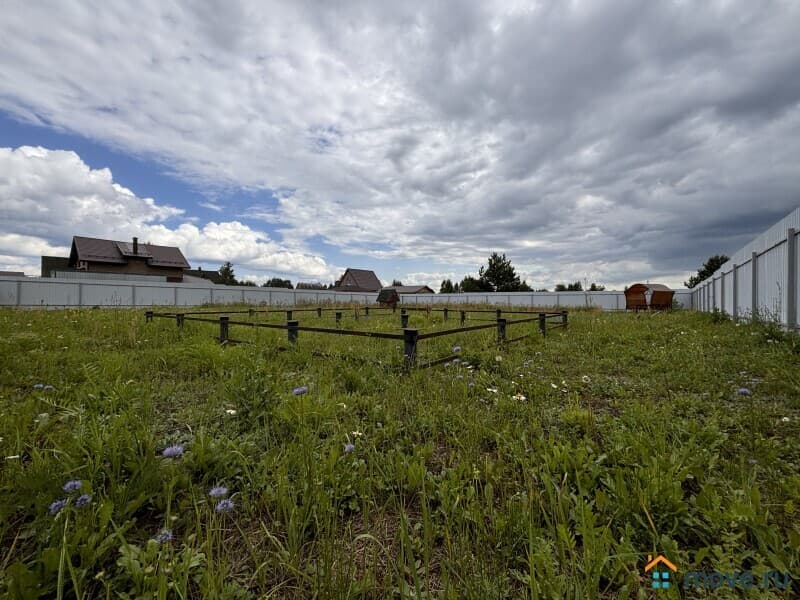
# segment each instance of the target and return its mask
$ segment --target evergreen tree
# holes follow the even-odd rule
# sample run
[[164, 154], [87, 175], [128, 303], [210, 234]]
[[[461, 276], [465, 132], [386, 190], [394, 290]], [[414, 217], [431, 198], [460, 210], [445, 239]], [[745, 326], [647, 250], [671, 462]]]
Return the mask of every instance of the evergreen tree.
[[688, 282], [684, 282], [684, 285], [688, 288], [693, 288], [706, 279], [712, 276], [723, 264], [729, 260], [729, 257], [725, 255], [716, 255], [709, 258], [704, 264], [702, 268], [698, 270], [696, 275], [691, 276]]
[[485, 269], [483, 266], [479, 269], [479, 279], [489, 291], [517, 291], [520, 286], [520, 278], [516, 274], [514, 268], [504, 253], [502, 256], [495, 252], [488, 258], [488, 265]]
[[218, 272], [222, 280], [222, 283], [226, 285], [236, 285], [237, 283], [235, 278], [233, 266], [231, 262], [227, 261], [220, 268]]
[[439, 293], [454, 293], [454, 287], [452, 282], [449, 278], [442, 281], [440, 288]]

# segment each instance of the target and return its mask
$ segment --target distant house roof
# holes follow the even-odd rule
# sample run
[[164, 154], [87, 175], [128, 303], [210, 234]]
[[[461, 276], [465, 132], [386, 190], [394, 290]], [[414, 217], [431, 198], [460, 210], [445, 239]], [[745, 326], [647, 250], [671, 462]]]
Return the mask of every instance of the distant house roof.
[[384, 289], [392, 289], [396, 290], [400, 294], [419, 294], [428, 293], [432, 294], [436, 292], [427, 285], [406, 285], [402, 286], [390, 286]]
[[69, 257], [64, 257], [42, 256], [41, 259], [41, 277], [53, 277], [55, 271], [66, 271], [71, 270], [69, 264]]
[[224, 284], [222, 277], [218, 271], [205, 270], [199, 269], [190, 269], [184, 271], [184, 276], [187, 276], [205, 279], [210, 281], [215, 284]]
[[0, 277], [24, 277], [24, 272], [10, 271], [0, 271]]
[[378, 291], [382, 288], [382, 284], [373, 271], [369, 270], [347, 268], [341, 279], [337, 283], [335, 289], [342, 291]]
[[80, 261], [109, 263], [116, 264], [127, 264], [129, 257], [141, 257], [146, 259], [148, 265], [158, 267], [168, 267], [188, 269], [189, 265], [179, 248], [141, 243], [136, 243], [124, 242], [77, 236], [74, 235], [68, 264], [73, 267]]

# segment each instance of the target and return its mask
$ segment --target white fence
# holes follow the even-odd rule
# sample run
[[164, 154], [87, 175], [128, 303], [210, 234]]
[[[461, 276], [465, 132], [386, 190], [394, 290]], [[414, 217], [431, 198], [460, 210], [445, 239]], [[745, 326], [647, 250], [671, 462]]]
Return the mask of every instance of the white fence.
[[[275, 306], [289, 306], [303, 304], [350, 303], [370, 304], [375, 302], [378, 293], [356, 293], [321, 290], [292, 290], [280, 288], [262, 288], [243, 286], [200, 286], [189, 283], [179, 283], [101, 280], [11, 277], [0, 279], [0, 306], [39, 307], [83, 307], [106, 306], [129, 307], [164, 306], [196, 306], [216, 304], [261, 304]], [[624, 292], [605, 291], [601, 292], [541, 292], [433, 294], [402, 294], [401, 301], [407, 304], [454, 304], [481, 303], [521, 307], [547, 306], [566, 307], [594, 307], [606, 310], [625, 310]], [[687, 290], [677, 290], [674, 298], [686, 308], [691, 308], [692, 294]]]
[[800, 278], [797, 273], [800, 262], [800, 245], [797, 240], [800, 229], [800, 207], [733, 255], [713, 276], [692, 290], [693, 305], [696, 309], [704, 311], [720, 310], [736, 318], [750, 318], [754, 315], [779, 321], [789, 328], [797, 329], [799, 315], [797, 299], [800, 292]]
[[[408, 304], [488, 304], [521, 307], [532, 307], [599, 308], [605, 310], [625, 310], [626, 304], [624, 291], [603, 291], [601, 292], [498, 292], [493, 293], [475, 292], [452, 294], [435, 294], [401, 295], [402, 302]], [[676, 290], [674, 298], [683, 308], [692, 308], [692, 294], [691, 290]]]

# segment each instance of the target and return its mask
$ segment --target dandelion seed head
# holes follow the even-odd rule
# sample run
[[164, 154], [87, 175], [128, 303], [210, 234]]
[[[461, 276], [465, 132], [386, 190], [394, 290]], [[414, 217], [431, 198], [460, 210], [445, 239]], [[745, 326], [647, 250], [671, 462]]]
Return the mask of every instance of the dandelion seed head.
[[208, 493], [210, 497], [215, 498], [220, 498], [226, 496], [228, 493], [228, 489], [223, 486], [216, 486], [211, 488]]
[[182, 456], [184, 449], [182, 445], [177, 444], [166, 447], [162, 452], [162, 456], [166, 458], [178, 458]]

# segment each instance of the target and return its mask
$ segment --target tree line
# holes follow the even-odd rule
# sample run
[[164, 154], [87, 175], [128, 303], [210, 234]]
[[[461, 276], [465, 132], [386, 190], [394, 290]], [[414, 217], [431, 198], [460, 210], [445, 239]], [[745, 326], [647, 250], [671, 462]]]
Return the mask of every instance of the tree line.
[[[488, 259], [487, 266], [481, 266], [476, 277], [469, 275], [465, 276], [460, 282], [454, 282], [448, 278], [442, 281], [439, 292], [444, 293], [475, 292], [511, 292], [526, 291], [547, 292], [546, 287], [534, 290], [523, 280], [517, 275], [514, 267], [504, 253], [501, 255], [495, 252]], [[573, 283], [560, 283], [555, 286], [554, 291], [583, 291], [583, 286], [579, 280]], [[586, 290], [593, 291], [604, 291], [606, 287], [593, 282]]]

